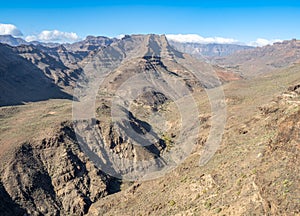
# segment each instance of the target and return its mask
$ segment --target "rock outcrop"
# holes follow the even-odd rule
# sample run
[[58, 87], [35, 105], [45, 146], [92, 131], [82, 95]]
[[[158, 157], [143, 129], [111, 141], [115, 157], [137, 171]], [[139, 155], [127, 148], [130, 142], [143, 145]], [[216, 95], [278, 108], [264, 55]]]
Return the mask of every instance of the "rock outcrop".
[[91, 163], [81, 151], [77, 143], [74, 132], [70, 123], [63, 123], [54, 136], [48, 139], [37, 141], [23, 143], [16, 151], [13, 156], [9, 159], [1, 172], [1, 185], [0, 189], [3, 196], [0, 206], [8, 205], [7, 209], [1, 209], [2, 215], [13, 215], [11, 214], [21, 215], [25, 212], [30, 215], [82, 215], [87, 213], [91, 204], [108, 194], [109, 177], [104, 174]]

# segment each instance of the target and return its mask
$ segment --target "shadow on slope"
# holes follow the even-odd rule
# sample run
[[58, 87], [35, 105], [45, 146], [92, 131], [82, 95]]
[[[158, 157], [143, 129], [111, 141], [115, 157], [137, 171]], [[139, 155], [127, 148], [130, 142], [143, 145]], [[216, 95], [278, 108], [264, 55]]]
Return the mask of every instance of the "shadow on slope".
[[12, 105], [16, 105], [23, 104], [27, 102], [32, 102], [45, 100], [52, 99], [72, 99], [71, 95], [64, 92], [47, 77], [39, 68], [29, 61], [18, 55], [10, 46], [1, 44], [0, 45], [0, 106]]
[[13, 201], [3, 186], [1, 182], [0, 185], [0, 215], [15, 215], [17, 216], [21, 215], [25, 215], [26, 213], [27, 212], [23, 209], [17, 204]]

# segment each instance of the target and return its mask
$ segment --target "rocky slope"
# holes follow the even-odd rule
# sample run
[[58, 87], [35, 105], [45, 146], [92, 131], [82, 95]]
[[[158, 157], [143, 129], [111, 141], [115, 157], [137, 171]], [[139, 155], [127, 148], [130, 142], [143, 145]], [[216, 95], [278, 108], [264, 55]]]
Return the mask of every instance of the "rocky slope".
[[8, 165], [2, 172], [1, 180], [6, 192], [10, 195], [11, 199], [20, 203], [20, 208], [25, 210], [30, 215], [38, 215], [42, 214], [61, 215], [74, 214], [78, 215], [86, 213], [91, 203], [106, 195], [108, 182], [103, 174], [88, 161], [86, 160], [76, 147], [75, 143], [74, 136], [70, 127], [62, 125], [61, 131], [57, 132], [55, 136], [49, 139], [43, 139], [41, 144], [37, 143], [26, 143], [22, 144], [11, 160], [7, 161]]
[[[170, 104], [170, 99], [179, 100], [183, 94], [199, 91], [204, 87], [211, 87], [220, 85], [207, 70], [199, 73], [208, 79], [199, 80], [182, 65], [195, 70], [186, 59], [191, 60], [189, 56], [182, 54], [170, 47], [164, 36], [150, 35], [133, 35], [100, 50], [95, 54], [87, 57], [93, 59], [84, 68], [83, 90], [86, 81], [91, 82], [94, 74], [106, 75], [102, 85], [99, 90], [99, 97], [97, 101], [97, 122], [90, 118], [85, 121], [76, 121], [72, 124], [68, 122], [70, 118], [70, 106], [58, 101], [38, 102], [18, 107], [1, 107], [1, 193], [7, 198], [1, 201], [1, 206], [9, 205], [2, 209], [3, 214], [21, 214], [25, 212], [31, 215], [81, 215], [87, 213], [90, 205], [106, 195], [119, 190], [112, 177], [102, 172], [99, 163], [92, 158], [78, 141], [73, 128], [84, 127], [85, 134], [82, 138], [96, 141], [94, 130], [101, 131], [104, 143], [103, 148], [107, 148], [115, 154], [122, 160], [146, 161], [137, 166], [145, 170], [152, 164], [148, 164], [147, 160], [158, 158], [155, 165], [162, 166], [161, 155], [176, 150], [175, 145], [172, 140], [176, 131], [178, 118], [172, 114], [176, 113], [175, 104]], [[38, 69], [35, 79], [39, 76], [53, 83], [51, 79], [57, 74], [62, 74], [67, 68], [60, 55], [51, 52], [47, 53], [33, 46], [26, 46], [13, 47], [3, 46], [3, 56], [14, 56], [10, 60], [2, 58], [4, 65], [9, 65], [18, 60], [23, 74], [27, 71], [33, 73], [32, 68], [26, 68], [26, 64]], [[146, 75], [144, 81], [148, 82], [146, 86], [142, 85], [141, 94], [134, 99], [135, 108], [124, 107], [129, 113], [129, 118], [119, 119], [111, 124], [109, 111], [113, 94], [118, 95], [121, 87], [131, 77], [139, 74]], [[125, 130], [129, 123], [137, 133], [144, 134], [156, 126], [152, 133], [156, 140], [149, 145], [141, 146], [138, 141]], [[165, 116], [170, 123], [169, 129], [159, 134], [159, 125], [149, 121], [148, 116], [153, 114]], [[163, 77], [172, 82], [177, 79], [178, 96], [172, 94], [169, 84], [164, 83]], [[50, 66], [57, 73], [45, 77], [44, 71]], [[186, 106], [186, 115], [194, 111], [187, 106], [188, 99], [180, 102]], [[131, 168], [126, 166], [120, 166], [121, 174], [125, 174]], [[194, 60], [199, 64], [197, 68], [206, 67], [205, 63]], [[20, 71], [11, 70], [10, 74], [15, 73], [20, 76]], [[89, 69], [90, 64], [96, 67], [96, 71]], [[96, 148], [91, 152], [100, 156]], [[190, 127], [186, 127], [184, 133], [189, 133]], [[190, 116], [190, 121], [196, 121]], [[92, 122], [91, 126], [85, 122]], [[97, 169], [93, 164], [99, 165]], [[15, 89], [19, 93], [21, 89]]]
[[70, 109], [68, 103], [60, 101], [53, 101], [33, 104], [22, 107], [3, 107], [0, 111], [2, 118], [1, 129], [1, 179], [0, 177], [1, 184], [0, 213], [2, 215], [24, 215], [24, 213], [31, 215], [82, 215], [86, 213], [93, 202], [105, 196], [110, 192], [108, 189], [111, 179], [92, 164], [88, 159], [81, 151], [72, 128], [72, 124], [68, 119]]
[[[205, 63], [197, 60], [172, 48], [164, 36], [152, 35], [133, 35], [124, 38], [99, 51], [94, 57], [92, 64], [85, 67], [85, 72], [88, 85], [93, 86], [92, 80], [98, 80], [95, 84], [102, 83], [99, 89], [96, 106], [98, 111], [96, 127], [85, 122], [78, 126], [78, 131], [85, 143], [90, 142], [92, 146], [85, 152], [97, 158], [94, 162], [104, 169], [108, 169], [112, 175], [123, 175], [130, 179], [133, 174], [141, 178], [150, 170], [163, 170], [176, 160], [180, 161], [177, 155], [183, 154], [179, 158], [185, 158], [188, 153], [180, 150], [180, 144], [193, 143], [194, 136], [191, 132], [195, 129], [197, 122], [190, 113], [196, 112], [193, 108], [192, 99], [188, 96], [193, 92], [201, 91], [205, 88], [211, 88], [221, 85], [221, 83], [211, 67]], [[87, 89], [83, 88], [79, 90], [80, 96], [75, 95], [82, 103], [78, 103], [75, 114], [81, 119], [81, 114], [93, 113], [93, 110], [89, 111], [93, 106], [93, 88]], [[177, 111], [176, 106], [181, 105], [181, 115], [189, 116], [185, 122], [180, 121], [179, 115], [172, 116], [167, 113]], [[154, 116], [167, 120], [168, 127], [162, 128], [150, 119]], [[178, 124], [182, 124], [181, 134], [190, 134], [189, 138], [179, 136], [177, 143], [173, 142], [175, 134], [179, 134]], [[97, 130], [99, 126], [101, 141], [100, 143], [90, 137], [97, 137]], [[114, 162], [108, 168], [106, 163], [108, 157], [113, 157]], [[85, 136], [86, 133], [92, 133], [92, 136]], [[85, 81], [79, 86], [85, 86]], [[171, 155], [175, 158], [167, 159]], [[88, 121], [91, 117], [85, 117]], [[136, 173], [136, 169], [141, 171]]]
[[[300, 64], [274, 70], [257, 78], [242, 79], [235, 73], [222, 67], [212, 66], [174, 49], [163, 35], [131, 35], [101, 48], [83, 58], [68, 50], [63, 46], [55, 48], [28, 46], [12, 47], [5, 45], [0, 46], [1, 82], [8, 86], [5, 82], [13, 82], [17, 94], [27, 90], [18, 86], [19, 82], [33, 82], [32, 88], [43, 94], [43, 86], [50, 92], [48, 85], [67, 87], [63, 81], [68, 79], [71, 87], [75, 76], [68, 77], [68, 72], [78, 67], [82, 68], [83, 74], [74, 93], [77, 99], [72, 105], [70, 100], [47, 100], [19, 106], [0, 107], [0, 215], [208, 215], [299, 215], [299, 208], [299, 100]], [[215, 124], [221, 123], [226, 120], [221, 147], [213, 149], [206, 145], [211, 131]], [[226, 97], [227, 115], [219, 115], [215, 107], [225, 108], [221, 98], [211, 93], [222, 85]], [[198, 163], [207, 150], [216, 150], [207, 164]], [[170, 170], [159, 172], [170, 164]], [[116, 181], [115, 177], [123, 177], [123, 181]], [[26, 75], [17, 83], [20, 74]], [[10, 94], [15, 99], [22, 96]], [[146, 175], [156, 171], [154, 176]], [[47, 68], [51, 71], [46, 75]]]
[[[204, 166], [199, 166], [199, 155], [197, 149], [185, 162], [172, 172], [159, 179], [145, 182], [137, 181], [128, 189], [101, 199], [92, 205], [88, 215], [194, 215], [299, 215], [299, 144], [299, 133], [298, 120], [300, 116], [299, 109], [299, 77], [299, 65], [295, 68], [290, 68], [288, 74], [289, 82], [296, 83], [283, 92], [278, 86], [272, 86], [273, 81], [284, 81], [283, 77], [273, 77], [256, 79], [251, 82], [238, 82], [225, 85], [225, 92], [227, 96], [228, 120], [221, 147], [209, 163]], [[258, 89], [255, 93], [252, 88], [266, 88], [266, 86], [271, 89], [265, 91], [263, 96]], [[207, 136], [207, 132], [202, 134], [204, 141]], [[235, 88], [239, 89], [238, 93]]]
[[4, 44], [0, 44], [1, 51], [1, 74], [1, 89], [3, 93], [0, 97], [0, 105], [6, 105], [21, 104], [25, 102], [45, 100], [49, 98], [70, 98], [77, 81], [83, 74], [83, 68], [88, 60], [84, 60], [85, 58], [90, 59], [100, 49], [117, 40], [104, 37], [97, 37], [89, 36], [83, 41], [72, 44], [49, 46], [42, 43], [34, 43], [35, 45], [28, 43], [24, 43], [17, 38], [10, 36], [1, 36], [3, 42], [13, 45], [13, 47]]
[[47, 77], [51, 80], [53, 84], [70, 93], [75, 85], [77, 80], [82, 72], [80, 65], [78, 64], [84, 57], [82, 55], [70, 52], [68, 52], [64, 46], [60, 46], [55, 48], [49, 48], [41, 46], [24, 45], [13, 48], [16, 50], [17, 54], [30, 62], [34, 65], [41, 70], [42, 74]]
[[[47, 74], [52, 72], [44, 66], [48, 63], [42, 61], [52, 61], [48, 57], [31, 47], [23, 47], [13, 48], [7, 45], [0, 45], [0, 87], [1, 91], [0, 100], [0, 105], [7, 105], [20, 104], [25, 102], [45, 100], [51, 98], [71, 98], [71, 96], [60, 89], [59, 86], [55, 85], [55, 77]], [[22, 57], [26, 52], [30, 55], [38, 55], [43, 56], [46, 58], [38, 57], [37, 56], [36, 61], [34, 59], [28, 60]], [[52, 65], [62, 68], [65, 65], [57, 63]], [[52, 68], [53, 71], [58, 69]]]

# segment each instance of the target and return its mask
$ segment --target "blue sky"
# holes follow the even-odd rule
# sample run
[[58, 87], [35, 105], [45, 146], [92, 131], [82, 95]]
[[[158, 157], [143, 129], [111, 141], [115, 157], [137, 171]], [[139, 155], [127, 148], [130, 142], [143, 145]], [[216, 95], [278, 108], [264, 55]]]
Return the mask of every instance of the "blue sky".
[[[144, 33], [171, 34], [196, 34], [206, 38], [220, 37], [233, 39], [240, 42], [248, 43], [259, 38], [270, 40], [275, 39], [288, 39], [300, 37], [300, 1], [258, 1], [254, 0], [250, 1], [190, 1], [186, 0], [160, 1], [155, 0], [149, 1], [107, 1], [87, 1], [60, 1], [56, 0], [48, 1], [9, 1], [1, 2], [0, 11], [0, 23], [5, 24], [11, 24], [15, 26], [23, 33], [23, 37], [30, 36], [34, 39], [48, 39], [40, 34], [45, 30], [51, 31], [55, 30], [66, 33], [72, 32], [77, 34], [78, 38], [83, 38], [88, 35], [97, 35], [116, 36], [121, 34]], [[56, 36], [67, 36], [56, 32]], [[48, 34], [55, 35], [48, 31]], [[72, 40], [71, 35], [68, 39]]]

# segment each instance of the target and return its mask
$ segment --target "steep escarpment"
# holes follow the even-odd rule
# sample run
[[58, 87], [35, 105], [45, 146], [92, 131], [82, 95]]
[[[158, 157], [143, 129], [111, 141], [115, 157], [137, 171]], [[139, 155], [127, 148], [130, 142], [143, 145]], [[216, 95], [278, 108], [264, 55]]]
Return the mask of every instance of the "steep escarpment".
[[[167, 161], [161, 157], [175, 152], [175, 159], [182, 159], [188, 154], [180, 149], [181, 143], [187, 142], [194, 146], [194, 134], [186, 137], [189, 132], [197, 129], [197, 118], [187, 115], [196, 111], [195, 105], [191, 105], [192, 100], [190, 95], [198, 91], [203, 91], [204, 83], [211, 87], [217, 83], [209, 80], [202, 83], [190, 70], [176, 60], [180, 58], [181, 63], [185, 63], [185, 56], [169, 46], [164, 36], [148, 35], [137, 35], [131, 37], [127, 37], [104, 48], [88, 58], [84, 73], [82, 88], [97, 74], [106, 75], [97, 93], [95, 110], [96, 114], [95, 118], [80, 120], [75, 119], [74, 124], [69, 123], [71, 110], [66, 101], [49, 101], [33, 103], [24, 106], [8, 107], [1, 108], [1, 141], [3, 161], [1, 178], [2, 192], [8, 199], [2, 203], [17, 207], [15, 212], [26, 212], [31, 215], [81, 215], [87, 213], [91, 205], [108, 194], [119, 189], [111, 187], [113, 180], [107, 174], [119, 177], [135, 169], [140, 172], [138, 177], [142, 177], [145, 171], [152, 167], [159, 169], [164, 167]], [[60, 57], [52, 53], [40, 52], [37, 48], [29, 46], [22, 46], [13, 50], [7, 47], [12, 52], [20, 52], [15, 57], [30, 65], [34, 65], [41, 70], [39, 76], [43, 76], [43, 70], [51, 69], [48, 79], [50, 83], [55, 74], [61, 74], [69, 68]], [[108, 164], [111, 169], [106, 171], [107, 165], [102, 162], [110, 162], [105, 153], [114, 155], [115, 159], [122, 162], [118, 164]], [[177, 106], [182, 106], [183, 116], [190, 116], [182, 123]], [[82, 145], [82, 141], [93, 144], [87, 149]], [[82, 128], [83, 134], [79, 133], [73, 128]], [[204, 71], [202, 76], [211, 77], [209, 73]], [[126, 96], [123, 101], [118, 100], [118, 96]], [[181, 125], [183, 135], [177, 133]], [[81, 108], [80, 112], [84, 114], [87, 110]], [[199, 61], [199, 69], [204, 63]], [[90, 70], [91, 64], [96, 71]], [[78, 102], [85, 98], [78, 97]], [[97, 156], [95, 161], [91, 155]], [[127, 161], [137, 163], [133, 165]], [[66, 51], [61, 46], [62, 52]], [[134, 86], [137, 90], [130, 88]], [[104, 160], [99, 162], [99, 158]]]
[[5, 196], [1, 203], [2, 206], [7, 205], [13, 209], [1, 209], [2, 213], [9, 215], [14, 212], [19, 216], [23, 211], [30, 215], [82, 215], [88, 212], [89, 206], [94, 202], [108, 194], [108, 188], [109, 178], [92, 164], [81, 151], [77, 143], [72, 127], [69, 123], [63, 123], [55, 133], [53, 137], [40, 140], [23, 142], [14, 152], [10, 159], [8, 159], [3, 167], [1, 178], [1, 191]]
[[27, 60], [40, 70], [41, 74], [51, 80], [53, 84], [57, 86], [63, 90], [71, 93], [76, 84], [76, 82], [80, 77], [82, 73], [81, 65], [78, 63], [85, 57], [76, 53], [68, 52], [63, 45], [56, 47], [52, 48], [41, 46], [42, 45], [37, 46], [29, 45], [30, 46], [22, 45], [14, 48], [18, 55], [22, 57]]

